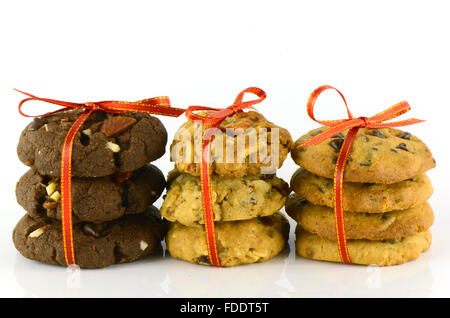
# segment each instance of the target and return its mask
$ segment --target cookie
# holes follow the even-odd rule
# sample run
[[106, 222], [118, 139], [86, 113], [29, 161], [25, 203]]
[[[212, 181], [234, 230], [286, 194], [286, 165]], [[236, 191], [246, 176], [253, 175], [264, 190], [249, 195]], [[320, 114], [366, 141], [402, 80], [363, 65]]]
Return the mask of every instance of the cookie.
[[[279, 212], [271, 216], [242, 221], [224, 222], [219, 222], [215, 224], [219, 258], [222, 266], [234, 266], [265, 261], [278, 255], [283, 249], [289, 233], [289, 223], [283, 215]], [[171, 256], [180, 259], [196, 264], [209, 265], [208, 251], [205, 239], [205, 232], [203, 226], [195, 226], [189, 227], [176, 223], [171, 223], [169, 230], [166, 236], [166, 246]]]
[[[418, 258], [422, 252], [426, 251], [430, 247], [431, 241], [431, 232], [428, 230], [397, 240], [378, 241], [360, 240], [349, 240], [348, 245], [349, 253], [353, 264], [386, 266], [399, 265]], [[336, 241], [328, 240], [317, 235], [311, 234], [297, 226], [296, 250], [298, 254], [303, 257], [318, 260], [336, 262], [341, 262]]]
[[[118, 171], [123, 172], [133, 171], [161, 157], [165, 152], [165, 146], [167, 142], [167, 133], [163, 125], [158, 118], [146, 114], [132, 113], [113, 115], [98, 111], [89, 117], [75, 137], [74, 143], [72, 165], [72, 176], [83, 177], [98, 177], [110, 175]], [[66, 134], [74, 122], [80, 115], [80, 111], [69, 111], [44, 117], [37, 118], [23, 130], [18, 144], [17, 151], [20, 160], [26, 165], [35, 168], [41, 175], [60, 176], [61, 150]]]
[[[347, 211], [377, 213], [410, 208], [427, 201], [433, 191], [431, 183], [428, 177], [424, 173], [403, 181], [391, 184], [360, 183], [350, 182], [345, 182], [343, 186], [344, 188], [343, 195], [344, 209]], [[293, 175], [290, 182], [292, 190], [310, 202], [319, 205], [333, 207], [333, 180], [315, 175], [300, 167]]]
[[[257, 112], [251, 111], [247, 112], [240, 112], [226, 118], [215, 131], [215, 136], [211, 144], [211, 151], [212, 157], [211, 172], [221, 176], [236, 177], [251, 175], [273, 173], [282, 165], [293, 145], [292, 139], [288, 131], [268, 121], [264, 116]], [[201, 153], [201, 141], [202, 136], [200, 126], [203, 132], [209, 127], [188, 121], [179, 128], [171, 145], [171, 160], [175, 162], [175, 167], [178, 171], [198, 176], [200, 175]]]
[[[215, 221], [232, 221], [249, 219], [260, 216], [266, 216], [274, 214], [282, 208], [290, 191], [287, 183], [273, 175], [262, 175], [260, 176], [249, 176], [238, 178], [234, 178], [215, 176], [212, 177], [212, 201]], [[170, 186], [160, 210], [162, 216], [172, 222], [178, 222], [189, 227], [195, 224], [203, 224], [202, 198], [200, 177], [193, 176], [183, 173], [171, 182]]]
[[[406, 180], [421, 174], [430, 169], [435, 167], [435, 162], [430, 151], [426, 145], [416, 137], [406, 132], [392, 128], [374, 129], [360, 128], [350, 152], [344, 175], [344, 181], [349, 182], [390, 184]], [[326, 178], [333, 179], [335, 166], [339, 151], [347, 132], [347, 130], [317, 145], [302, 147], [295, 147], [292, 151], [291, 156], [296, 163], [312, 173]], [[325, 126], [311, 131], [297, 140], [295, 145], [299, 145], [325, 129]]]
[[[119, 218], [126, 214], [136, 214], [144, 212], [152, 203], [158, 199], [165, 187], [165, 179], [163, 173], [156, 167], [152, 165], [147, 165], [131, 173], [117, 173], [110, 176], [95, 178], [84, 178], [76, 177], [72, 178], [72, 207], [73, 223], [90, 222], [101, 223]], [[18, 203], [34, 218], [44, 216], [61, 219], [61, 203], [59, 199], [60, 187], [58, 177], [42, 176], [33, 170], [29, 170], [20, 179], [16, 187], [16, 195]]]
[[[83, 223], [75, 224], [73, 227], [76, 263], [83, 268], [102, 268], [114, 264], [134, 261], [149, 255], [153, 253], [159, 245], [165, 234], [164, 228], [160, 219], [156, 213], [147, 212], [139, 215], [129, 215], [117, 220], [101, 224]], [[13, 241], [16, 248], [24, 257], [44, 263], [66, 265], [64, 256], [61, 226], [61, 222], [51, 218], [42, 217], [33, 219], [29, 215], [25, 215], [18, 223], [13, 232]]]
[[[433, 224], [434, 218], [433, 212], [428, 202], [425, 202], [412, 208], [404, 210], [400, 210], [384, 213], [372, 213], [350, 212], [346, 211], [344, 214], [347, 239], [351, 239], [384, 240], [401, 238], [413, 235], [420, 232], [426, 231]], [[307, 231], [320, 236], [329, 240], [337, 240], [334, 212], [332, 208], [312, 204], [294, 194], [289, 197], [286, 206], [286, 212]]]

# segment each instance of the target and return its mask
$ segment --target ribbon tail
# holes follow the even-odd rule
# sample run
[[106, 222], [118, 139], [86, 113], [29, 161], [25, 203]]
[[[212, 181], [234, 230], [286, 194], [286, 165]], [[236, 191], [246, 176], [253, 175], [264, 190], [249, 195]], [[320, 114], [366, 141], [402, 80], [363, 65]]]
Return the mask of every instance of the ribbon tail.
[[343, 186], [344, 172], [348, 157], [357, 133], [360, 127], [355, 127], [350, 129], [345, 139], [341, 148], [335, 168], [334, 179], [334, 201], [335, 223], [339, 252], [342, 262], [348, 264], [352, 263], [349, 253], [346, 235], [344, 211], [343, 198]]
[[202, 156], [201, 171], [201, 183], [202, 199], [203, 215], [205, 230], [206, 240], [208, 252], [210, 263], [214, 266], [219, 267], [221, 266], [218, 254], [216, 238], [214, 219], [214, 215], [212, 203], [211, 186], [210, 161], [211, 151], [211, 138], [203, 138]]
[[76, 264], [74, 246], [72, 219], [72, 202], [71, 179], [72, 157], [74, 141], [77, 133], [83, 124], [92, 113], [95, 110], [89, 109], [91, 110], [85, 110], [69, 129], [64, 141], [61, 154], [61, 220], [63, 239], [63, 243], [65, 259], [67, 265]]

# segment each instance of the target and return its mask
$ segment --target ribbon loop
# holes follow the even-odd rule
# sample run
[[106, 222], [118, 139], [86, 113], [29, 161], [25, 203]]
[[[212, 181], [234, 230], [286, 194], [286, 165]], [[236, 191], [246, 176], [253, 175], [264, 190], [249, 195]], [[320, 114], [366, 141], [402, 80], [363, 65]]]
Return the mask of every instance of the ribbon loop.
[[[405, 126], [423, 122], [423, 120], [412, 118], [401, 121], [393, 122], [385, 122], [391, 119], [395, 118], [409, 111], [411, 108], [406, 101], [401, 102], [371, 117], [361, 116], [355, 119], [350, 111], [346, 101], [342, 93], [334, 87], [327, 85], [323, 85], [314, 90], [310, 96], [307, 103], [307, 111], [310, 118], [319, 123], [329, 128], [300, 144], [296, 147], [304, 147], [318, 144], [339, 133], [348, 130], [347, 134], [340, 150], [336, 163], [334, 177], [334, 194], [333, 203], [335, 215], [336, 232], [340, 256], [343, 263], [351, 264], [351, 259], [348, 250], [343, 206], [343, 187], [345, 166], [358, 131], [361, 128], [384, 128]], [[317, 120], [314, 115], [314, 105], [319, 95], [324, 91], [330, 89], [337, 91], [343, 100], [348, 114], [349, 119], [327, 120]]]
[[[242, 111], [247, 108], [255, 109], [252, 106], [261, 102], [266, 98], [266, 93], [262, 89], [255, 87], [249, 87], [238, 94], [233, 104], [225, 108], [216, 108], [201, 106], [189, 106], [186, 111], [186, 116], [189, 120], [193, 121], [197, 120], [201, 120], [203, 124], [210, 126], [215, 126], [220, 124], [225, 118]], [[244, 93], [250, 93], [255, 95], [259, 98], [257, 99], [247, 101], [243, 101]], [[204, 114], [196, 114], [195, 111], [204, 111]]]

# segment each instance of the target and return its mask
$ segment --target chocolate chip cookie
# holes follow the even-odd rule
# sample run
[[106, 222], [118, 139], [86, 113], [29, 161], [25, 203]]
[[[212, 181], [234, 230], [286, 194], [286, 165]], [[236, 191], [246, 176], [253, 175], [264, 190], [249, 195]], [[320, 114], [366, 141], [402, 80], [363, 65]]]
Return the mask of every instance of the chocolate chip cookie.
[[[72, 176], [83, 177], [98, 177], [110, 175], [116, 172], [124, 172], [133, 171], [156, 159], [160, 158], [165, 152], [165, 146], [167, 142], [167, 132], [158, 118], [146, 114], [132, 113], [113, 115], [98, 111], [89, 117], [75, 137], [72, 164]], [[61, 150], [66, 134], [74, 122], [80, 115], [80, 110], [64, 112], [34, 119], [22, 132], [17, 149], [19, 159], [25, 164], [37, 170], [41, 175], [60, 176]]]
[[[372, 183], [380, 183], [389, 184], [406, 180], [421, 174], [430, 169], [435, 167], [435, 162], [429, 149], [423, 142], [416, 137], [406, 132], [392, 128], [374, 129], [360, 128], [349, 155], [344, 175], [344, 181], [349, 182]], [[347, 132], [347, 130], [317, 145], [293, 148], [291, 155], [296, 163], [312, 173], [332, 180], [338, 154]], [[327, 128], [322, 127], [313, 130], [298, 139], [294, 145], [298, 145]]]
[[[272, 173], [282, 165], [293, 145], [292, 138], [287, 130], [271, 123], [260, 113], [253, 111], [240, 112], [226, 118], [215, 131], [214, 138], [211, 144], [211, 151], [212, 157], [211, 172], [221, 176], [238, 177], [249, 175]], [[175, 162], [175, 168], [181, 172], [188, 173], [194, 175], [200, 175], [202, 132], [206, 131], [207, 127], [196, 122], [188, 121], [179, 128], [171, 145], [171, 160]]]
[[[287, 183], [273, 175], [255, 175], [236, 178], [213, 176], [211, 180], [212, 188], [212, 203], [215, 217], [215, 221], [232, 221], [249, 219], [260, 216], [266, 216], [274, 214], [282, 208], [290, 191]], [[172, 222], [176, 221], [184, 225], [189, 226], [196, 224], [203, 224], [202, 198], [200, 177], [182, 173], [171, 182], [170, 187], [160, 210], [163, 217]]]
[[[431, 243], [431, 232], [428, 230], [401, 239], [393, 240], [376, 241], [362, 240], [348, 240], [348, 248], [351, 259], [354, 264], [386, 266], [402, 264], [415, 259], [419, 257], [421, 253], [427, 250]], [[296, 249], [298, 254], [303, 257], [318, 260], [336, 262], [341, 262], [341, 260], [336, 242], [308, 232], [298, 226], [296, 231], [297, 235], [296, 244]]]
[[[426, 231], [433, 224], [434, 218], [433, 211], [427, 201], [412, 208], [384, 213], [377, 213], [345, 212], [345, 223], [347, 239], [385, 240], [392, 239], [397, 239], [413, 235], [417, 233]], [[295, 194], [291, 194], [286, 205], [286, 211], [304, 230], [330, 240], [337, 241], [334, 212], [332, 208], [312, 204]]]
[[[139, 215], [129, 215], [117, 220], [100, 224], [84, 223], [75, 224], [73, 228], [76, 262], [81, 268], [102, 268], [114, 264], [135, 261], [153, 253], [159, 245], [165, 234], [164, 227], [159, 217], [154, 213], [147, 212]], [[33, 219], [29, 215], [25, 215], [16, 226], [13, 232], [13, 241], [16, 248], [24, 257], [46, 263], [65, 265], [61, 227], [61, 222], [51, 218], [42, 217]]]
[[[216, 232], [219, 258], [222, 266], [233, 266], [258, 262], [262, 262], [278, 255], [283, 249], [289, 233], [289, 224], [285, 217], [280, 213], [273, 214], [275, 215], [242, 221], [222, 222], [216, 222]], [[176, 223], [171, 223], [166, 238], [166, 243], [167, 249], [172, 257], [178, 258], [195, 264], [210, 265], [205, 237], [204, 227], [199, 225], [189, 227]]]
[[[411, 208], [427, 201], [433, 191], [431, 182], [425, 174], [420, 174], [404, 181], [391, 184], [359, 183], [351, 182], [345, 182], [343, 196], [344, 207], [345, 211], [376, 213], [405, 209]], [[292, 190], [313, 204], [331, 207], [333, 207], [333, 180], [315, 175], [300, 167], [293, 175], [290, 182]]]
[[[127, 173], [117, 173], [110, 176], [95, 178], [84, 178], [76, 177], [72, 178], [72, 210], [74, 223], [85, 222], [101, 223], [119, 218], [126, 214], [136, 214], [144, 212], [152, 203], [158, 199], [165, 187], [165, 179], [163, 173], [156, 167], [149, 164], [133, 172]], [[17, 184], [16, 191], [17, 202], [34, 218], [44, 216], [61, 219], [60, 186], [58, 177], [42, 176], [35, 170], [30, 170], [21, 177]]]

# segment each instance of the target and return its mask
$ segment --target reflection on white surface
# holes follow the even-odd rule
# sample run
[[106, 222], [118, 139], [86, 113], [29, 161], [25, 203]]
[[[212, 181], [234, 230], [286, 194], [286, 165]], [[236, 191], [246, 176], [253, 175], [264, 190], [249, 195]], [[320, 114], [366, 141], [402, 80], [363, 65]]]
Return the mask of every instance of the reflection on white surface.
[[[160, 249], [157, 254], [135, 263], [116, 265], [104, 269], [94, 270], [82, 269], [77, 277], [69, 276], [77, 272], [76, 269], [67, 271], [65, 267], [43, 264], [26, 259], [17, 254], [14, 266], [16, 282], [25, 290], [24, 297], [400, 297], [431, 297], [433, 278], [429, 264], [431, 252], [424, 253], [418, 260], [399, 266], [378, 268], [355, 265], [351, 266], [303, 259], [295, 254], [293, 232], [288, 246], [279, 256], [264, 263], [227, 268], [216, 268], [191, 264], [186, 262], [171, 258]], [[68, 278], [75, 279], [74, 284], [68, 284]]]

